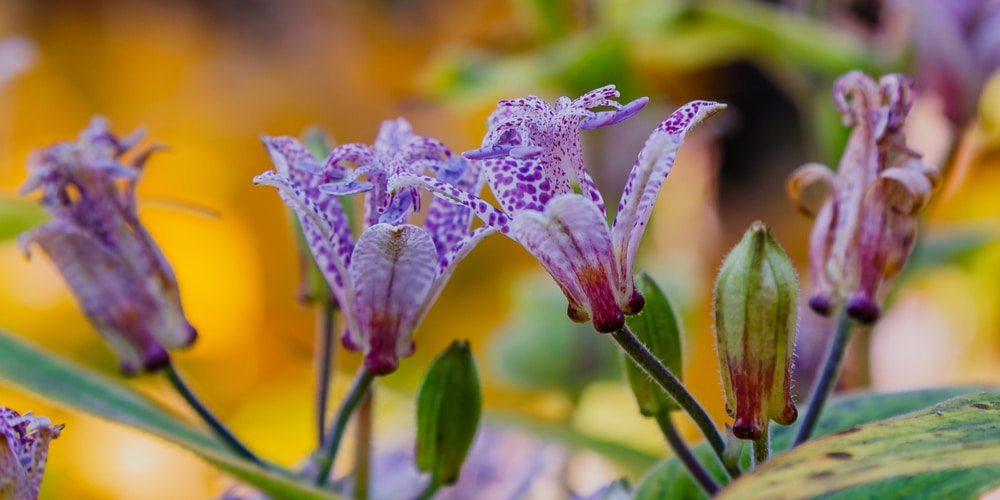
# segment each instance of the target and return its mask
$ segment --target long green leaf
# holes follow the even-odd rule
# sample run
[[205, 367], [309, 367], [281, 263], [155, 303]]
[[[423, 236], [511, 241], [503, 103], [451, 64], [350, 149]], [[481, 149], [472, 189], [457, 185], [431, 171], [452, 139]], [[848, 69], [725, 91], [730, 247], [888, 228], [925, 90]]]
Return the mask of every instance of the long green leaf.
[[[804, 498], [876, 482], [888, 477], [909, 477], [931, 472], [968, 469], [988, 465], [1000, 465], [1000, 393], [982, 393], [968, 396], [960, 396], [904, 416], [846, 429], [826, 437], [808, 442], [787, 453], [776, 456], [749, 475], [743, 477], [722, 492], [719, 498]], [[855, 490], [856, 494], [871, 498], [868, 491]]]
[[[909, 413], [957, 396], [985, 390], [1000, 392], [997, 388], [971, 387], [956, 387], [887, 394], [858, 393], [833, 399], [826, 407], [814, 435], [818, 437], [876, 421]], [[896, 491], [909, 491], [919, 498], [958, 498], [973, 497], [1000, 483], [1000, 467], [990, 466], [971, 469], [923, 474], [909, 477], [897, 477], [847, 490], [854, 493], [842, 498], [855, 498], [859, 495], [866, 498], [897, 497]], [[681, 498], [709, 498], [690, 478], [677, 460], [672, 457], [662, 461], [644, 477], [636, 491], [636, 499]], [[725, 475], [707, 444], [694, 447], [695, 454], [717, 480], [722, 481]], [[789, 427], [778, 426], [774, 431], [772, 444], [775, 452], [786, 449], [797, 428], [793, 425]], [[744, 449], [743, 466], [749, 466], [749, 451]]]
[[42, 351], [0, 330], [0, 378], [15, 386], [58, 404], [145, 431], [187, 449], [236, 478], [276, 498], [339, 499], [336, 495], [299, 482], [296, 478], [278, 472], [265, 470], [254, 464], [232, 454], [220, 441], [190, 426], [169, 410], [125, 384]]

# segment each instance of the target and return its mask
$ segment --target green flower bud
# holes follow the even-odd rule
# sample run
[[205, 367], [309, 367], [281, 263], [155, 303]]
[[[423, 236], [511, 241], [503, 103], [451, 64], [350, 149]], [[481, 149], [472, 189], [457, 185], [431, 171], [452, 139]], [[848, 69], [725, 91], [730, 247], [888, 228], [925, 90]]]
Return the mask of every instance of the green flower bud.
[[417, 424], [416, 465], [420, 471], [431, 474], [431, 479], [435, 484], [448, 485], [457, 481], [461, 467], [474, 438], [480, 417], [482, 404], [480, 386], [474, 359], [467, 341], [455, 341], [435, 359], [427, 371], [418, 393], [417, 404]]
[[715, 287], [715, 317], [718, 352], [729, 415], [734, 418], [733, 434], [740, 439], [757, 440], [766, 434], [769, 419], [786, 426], [797, 419], [797, 412], [790, 394], [790, 373], [797, 320], [798, 288], [795, 271], [791, 261], [763, 223], [757, 221], [752, 224], [742, 239], [728, 255], [722, 265]]
[[[668, 299], [651, 277], [643, 273], [637, 283], [637, 287], [647, 303], [640, 314], [626, 317], [627, 324], [640, 342], [680, 380], [682, 368], [680, 329], [677, 318]], [[625, 355], [624, 360], [627, 378], [642, 414], [646, 416], [656, 416], [665, 411], [670, 411], [679, 409], [672, 399], [637, 365]]]

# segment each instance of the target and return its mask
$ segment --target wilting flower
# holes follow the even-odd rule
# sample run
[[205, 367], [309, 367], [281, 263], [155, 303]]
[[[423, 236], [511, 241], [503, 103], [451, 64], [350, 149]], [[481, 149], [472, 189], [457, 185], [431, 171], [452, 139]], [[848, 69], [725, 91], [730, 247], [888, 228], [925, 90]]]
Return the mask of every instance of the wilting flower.
[[977, 101], [988, 78], [1000, 68], [1000, 2], [993, 0], [956, 0], [944, 2], [917, 0], [908, 0], [894, 4], [912, 12], [913, 22], [911, 31], [914, 44], [914, 61], [916, 78], [922, 88], [936, 94], [943, 99], [945, 116], [956, 125], [963, 126], [974, 114]]
[[[263, 141], [277, 170], [256, 176], [254, 183], [275, 186], [285, 203], [295, 210], [311, 251], [343, 313], [348, 327], [342, 341], [348, 349], [363, 351], [366, 369], [378, 375], [395, 371], [400, 359], [413, 353], [413, 333], [452, 274], [455, 264], [494, 228], [484, 226], [470, 232], [471, 210], [440, 200], [433, 200], [421, 227], [407, 223], [411, 211], [418, 211], [420, 199], [416, 187], [389, 195], [387, 184], [391, 177], [405, 173], [434, 175], [436, 180], [463, 193], [478, 193], [482, 187], [479, 163], [454, 156], [449, 149], [436, 140], [416, 135], [404, 119], [385, 121], [373, 146], [350, 143], [336, 147], [321, 164], [298, 140], [290, 137], [263, 137]], [[355, 243], [340, 197], [365, 192], [363, 230]]]
[[31, 500], [37, 498], [46, 463], [48, 447], [51, 440], [57, 438], [64, 425], [53, 425], [47, 417], [35, 417], [30, 412], [22, 415], [6, 407], [0, 407], [0, 498], [15, 500]]
[[885, 75], [878, 82], [856, 70], [839, 78], [834, 86], [834, 98], [846, 124], [854, 127], [836, 173], [823, 165], [812, 163], [798, 168], [788, 180], [789, 195], [801, 212], [811, 214], [801, 201], [801, 190], [815, 182], [826, 184], [831, 192], [816, 216], [810, 241], [810, 259], [812, 280], [811, 307], [820, 314], [828, 314], [845, 299], [848, 313], [852, 318], [865, 323], [875, 322], [879, 315], [879, 304], [890, 280], [897, 275], [910, 255], [916, 236], [917, 223], [915, 215], [927, 202], [940, 177], [935, 168], [920, 161], [920, 155], [907, 147], [902, 127], [913, 101], [912, 81], [899, 74]]
[[165, 258], [138, 218], [135, 200], [135, 187], [147, 158], [155, 148], [146, 149], [125, 162], [122, 157], [142, 138], [141, 130], [123, 139], [109, 132], [103, 119], [95, 117], [75, 142], [61, 142], [33, 153], [28, 162], [29, 178], [21, 192], [41, 191], [43, 205], [51, 217], [50, 222], [21, 236], [19, 242], [26, 255], [31, 244], [37, 243], [56, 265], [94, 326], [117, 353], [122, 371], [129, 374], [161, 368], [170, 362], [166, 349], [187, 347], [196, 339], [196, 331], [187, 320], [182, 309], [176, 278]]
[[[580, 131], [616, 124], [634, 115], [649, 101], [645, 97], [623, 105], [613, 100], [620, 95], [612, 84], [574, 99], [559, 97], [554, 107], [535, 96], [500, 102], [489, 121], [489, 130], [480, 149], [466, 153], [467, 158], [484, 159], [487, 180], [503, 210], [431, 177], [409, 174], [395, 177], [390, 185], [391, 190], [420, 184], [437, 195], [471, 208], [481, 220], [522, 244], [549, 272], [569, 300], [569, 318], [581, 322], [591, 319], [597, 332], [613, 332], [623, 327], [625, 314], [637, 314], [643, 307], [643, 298], [634, 286], [633, 269], [635, 255], [659, 189], [669, 172], [688, 129], [726, 107], [706, 100], [688, 103], [662, 122], [647, 140], [632, 169], [612, 225], [609, 230], [604, 203], [584, 165], [580, 141]], [[598, 107], [612, 107], [611, 111], [591, 111]]]
[[734, 418], [733, 433], [739, 439], [756, 440], [766, 435], [769, 419], [786, 426], [797, 419], [797, 411], [790, 394], [792, 355], [797, 323], [798, 287], [794, 265], [763, 223], [755, 222], [723, 261], [715, 287], [715, 326], [718, 352], [728, 412]]

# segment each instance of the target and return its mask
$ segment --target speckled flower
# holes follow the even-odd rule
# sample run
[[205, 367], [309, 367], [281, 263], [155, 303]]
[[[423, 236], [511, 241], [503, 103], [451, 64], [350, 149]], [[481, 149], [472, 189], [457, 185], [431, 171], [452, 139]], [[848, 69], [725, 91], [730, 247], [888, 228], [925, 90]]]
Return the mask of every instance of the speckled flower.
[[[689, 128], [726, 107], [714, 102], [694, 101], [677, 110], [656, 128], [639, 154], [627, 182], [612, 227], [608, 227], [604, 202], [583, 163], [579, 131], [614, 125], [634, 115], [649, 101], [644, 97], [623, 105], [614, 100], [620, 95], [614, 86], [602, 87], [573, 100], [561, 96], [553, 107], [536, 96], [500, 102], [489, 121], [489, 130], [480, 149], [466, 153], [466, 158], [483, 159], [487, 180], [502, 209], [430, 177], [411, 174], [394, 177], [390, 190], [421, 184], [436, 195], [473, 209], [479, 219], [522, 244], [548, 271], [568, 298], [570, 319], [581, 322], [591, 320], [598, 332], [613, 332], [623, 327], [625, 315], [639, 313], [645, 301], [635, 289], [633, 274], [634, 257], [660, 188], [672, 167], [676, 154]], [[600, 107], [614, 108], [608, 111], [591, 111]]]
[[[479, 193], [483, 183], [479, 163], [455, 156], [439, 141], [414, 134], [405, 119], [385, 121], [373, 146], [351, 143], [336, 147], [321, 163], [296, 139], [289, 137], [262, 137], [276, 170], [256, 176], [254, 183], [275, 186], [284, 202], [295, 210], [312, 253], [343, 312], [348, 329], [342, 339], [346, 348], [363, 351], [366, 369], [377, 375], [395, 371], [400, 359], [413, 353], [413, 333], [450, 277], [457, 262], [494, 229], [486, 226], [470, 231], [472, 211], [438, 199], [431, 203], [421, 227], [407, 223], [410, 214], [419, 210], [420, 198], [416, 188], [400, 190], [390, 197], [386, 186], [392, 177], [406, 173], [432, 175], [438, 181], [462, 193]], [[364, 193], [363, 230], [355, 243], [342, 203], [351, 201], [341, 196]]]
[[29, 159], [29, 178], [21, 192], [41, 191], [43, 205], [51, 217], [50, 222], [21, 236], [19, 241], [27, 256], [30, 245], [36, 244], [47, 254], [62, 274], [91, 322], [117, 354], [122, 371], [127, 374], [159, 369], [170, 363], [166, 349], [187, 347], [196, 339], [196, 332], [184, 315], [174, 273], [158, 247], [139, 220], [135, 200], [135, 187], [152, 148], [139, 152], [126, 162], [122, 158], [142, 137], [141, 131], [122, 139], [109, 132], [103, 119], [95, 117], [75, 142], [62, 142], [34, 152]]
[[937, 169], [920, 161], [920, 154], [907, 148], [902, 128], [913, 101], [912, 81], [899, 74], [885, 75], [877, 82], [863, 73], [854, 70], [838, 79], [834, 87], [834, 98], [846, 124], [854, 127], [836, 174], [824, 165], [812, 163], [798, 168], [788, 180], [789, 195], [800, 211], [812, 215], [801, 201], [801, 192], [807, 186], [817, 182], [825, 184], [831, 193], [816, 215], [810, 241], [810, 258], [812, 285], [810, 304], [815, 311], [827, 315], [846, 299], [847, 313], [856, 320], [866, 323], [877, 321], [880, 311], [879, 303], [888, 283], [901, 269], [910, 255], [916, 235], [917, 223], [915, 216], [926, 204], [940, 179]]
[[48, 418], [33, 416], [30, 412], [23, 415], [6, 407], [0, 407], [0, 498], [14, 500], [32, 500], [37, 499], [47, 459], [47, 452], [50, 441], [58, 437], [64, 425], [53, 425]]

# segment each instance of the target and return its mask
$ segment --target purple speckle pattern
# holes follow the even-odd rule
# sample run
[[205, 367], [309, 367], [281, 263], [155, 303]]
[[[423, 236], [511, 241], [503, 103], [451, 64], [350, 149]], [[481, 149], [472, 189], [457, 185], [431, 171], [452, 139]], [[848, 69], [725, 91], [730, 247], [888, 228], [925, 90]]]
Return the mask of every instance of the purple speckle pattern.
[[37, 417], [28, 412], [22, 415], [15, 411], [6, 407], [0, 407], [0, 490], [8, 494], [15, 499], [37, 499], [47, 460], [48, 447], [51, 441], [60, 435], [63, 425], [54, 425], [47, 417]]
[[[317, 264], [321, 268], [345, 316], [346, 330], [342, 341], [346, 347], [364, 352], [366, 367], [379, 375], [394, 371], [400, 359], [413, 353], [413, 332], [434, 301], [459, 260], [495, 228], [489, 225], [470, 232], [471, 219], [476, 212], [472, 207], [437, 198], [430, 205], [422, 227], [409, 224], [410, 215], [422, 210], [419, 189], [425, 179], [446, 192], [472, 200], [484, 185], [481, 163], [454, 156], [442, 142], [414, 134], [409, 124], [401, 118], [384, 122], [373, 145], [347, 144], [334, 148], [323, 162], [316, 162], [297, 140], [264, 138], [277, 171], [259, 175], [254, 182], [275, 186], [286, 204], [294, 209]], [[342, 207], [351, 195], [361, 195], [364, 211], [358, 244], [354, 245]]]
[[634, 259], [660, 189], [672, 168], [677, 152], [690, 128], [724, 109], [725, 105], [708, 101], [693, 101], [675, 111], [655, 129], [638, 155], [623, 191], [616, 216], [612, 225], [612, 239], [616, 253], [621, 260], [619, 270], [619, 281], [624, 288], [619, 291], [622, 297], [630, 297], [634, 292]]

